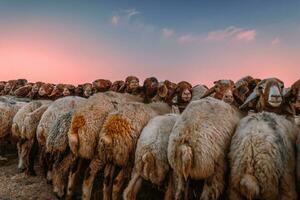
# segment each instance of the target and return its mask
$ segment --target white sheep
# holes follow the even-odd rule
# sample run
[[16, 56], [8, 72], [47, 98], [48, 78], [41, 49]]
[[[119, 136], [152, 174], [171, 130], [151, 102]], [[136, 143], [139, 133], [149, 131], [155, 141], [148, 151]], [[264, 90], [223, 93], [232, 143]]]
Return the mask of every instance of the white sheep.
[[229, 148], [231, 138], [234, 132], [236, 125], [243, 115], [234, 107], [225, 102], [211, 97], [208, 97], [203, 99], [191, 102], [186, 109], [181, 115], [175, 124], [169, 138], [168, 151], [168, 160], [174, 172], [175, 194], [175, 199], [181, 199], [186, 182], [189, 178], [196, 180], [204, 180], [204, 184], [203, 191], [201, 195], [201, 199], [218, 199], [224, 191], [225, 183], [225, 177], [227, 165], [226, 154]]
[[169, 172], [170, 167], [168, 162], [167, 155], [167, 151], [169, 136], [174, 125], [179, 116], [178, 114], [165, 114], [167, 115], [157, 116], [150, 120], [143, 130], [138, 140], [136, 149], [135, 154], [135, 162], [133, 171], [131, 179], [127, 187], [124, 192], [124, 199], [135, 199], [141, 185], [143, 179], [151, 182], [156, 185], [161, 185]]
[[229, 199], [235, 200], [244, 198], [249, 199], [263, 199], [267, 200], [278, 199], [297, 199], [295, 184], [295, 152], [294, 148], [296, 139], [299, 129], [293, 121], [288, 119], [284, 116], [269, 112], [263, 112], [261, 113], [251, 114], [240, 121], [231, 142], [229, 157], [231, 170], [229, 188]]

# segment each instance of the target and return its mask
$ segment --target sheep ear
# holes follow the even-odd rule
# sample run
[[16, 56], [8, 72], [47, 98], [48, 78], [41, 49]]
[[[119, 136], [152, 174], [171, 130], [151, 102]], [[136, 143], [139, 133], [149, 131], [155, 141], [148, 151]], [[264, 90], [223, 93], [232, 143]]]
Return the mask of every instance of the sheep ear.
[[249, 103], [255, 99], [256, 99], [260, 96], [256, 90], [254, 90], [248, 97], [244, 103], [239, 107], [241, 109], [245, 108]]
[[213, 88], [208, 89], [205, 93], [201, 98], [204, 98], [209, 96], [215, 92], [215, 86], [211, 87]]

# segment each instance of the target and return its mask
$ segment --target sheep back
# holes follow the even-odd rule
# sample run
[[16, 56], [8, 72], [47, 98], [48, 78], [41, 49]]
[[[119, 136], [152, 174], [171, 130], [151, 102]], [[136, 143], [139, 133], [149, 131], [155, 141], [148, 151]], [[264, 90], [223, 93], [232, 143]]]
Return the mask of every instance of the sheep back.
[[288, 120], [283, 116], [268, 112], [264, 112], [260, 113], [252, 114], [242, 119], [239, 123], [232, 139], [229, 156], [231, 169], [231, 186], [239, 191], [244, 197], [253, 198], [271, 199], [277, 197], [279, 193], [279, 187], [280, 181], [288, 170], [294, 170], [295, 166], [295, 154], [293, 145], [291, 141], [295, 141], [298, 130], [298, 127], [292, 121]]
[[173, 170], [182, 175], [187, 179], [189, 176], [194, 179], [204, 179], [212, 175], [215, 169], [215, 163], [220, 159], [224, 159], [225, 155], [228, 150], [231, 138], [234, 132], [236, 125], [242, 116], [238, 110], [232, 106], [220, 100], [209, 97], [203, 99], [191, 102], [176, 122], [169, 138], [168, 151], [168, 159]]
[[152, 118], [144, 128], [139, 138], [137, 143], [137, 147], [135, 153], [135, 171], [142, 176], [145, 180], [149, 180], [153, 183], [159, 185], [165, 178], [169, 170], [169, 165], [167, 157], [167, 151], [169, 136], [174, 125], [179, 115], [175, 114], [168, 114], [160, 116]]

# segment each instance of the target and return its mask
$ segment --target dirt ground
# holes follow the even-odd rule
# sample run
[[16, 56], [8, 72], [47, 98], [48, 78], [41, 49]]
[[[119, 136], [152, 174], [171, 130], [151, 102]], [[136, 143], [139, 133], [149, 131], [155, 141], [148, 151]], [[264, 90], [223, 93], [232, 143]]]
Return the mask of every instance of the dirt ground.
[[23, 173], [19, 173], [17, 166], [18, 164], [17, 156], [15, 154], [7, 155], [8, 161], [0, 161], [0, 200], [58, 200], [53, 194], [51, 190], [51, 186], [46, 183], [46, 179], [41, 175], [41, 169], [37, 166], [36, 168], [37, 176], [27, 176]]

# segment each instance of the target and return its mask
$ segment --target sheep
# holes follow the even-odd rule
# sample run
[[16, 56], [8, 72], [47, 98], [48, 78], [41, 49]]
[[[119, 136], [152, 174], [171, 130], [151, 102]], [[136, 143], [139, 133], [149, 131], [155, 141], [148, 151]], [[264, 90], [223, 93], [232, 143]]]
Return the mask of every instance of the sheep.
[[35, 100], [22, 107], [16, 114], [13, 119], [12, 130], [12, 136], [18, 141], [17, 144], [18, 149], [19, 163], [18, 168], [23, 171], [24, 169], [26, 174], [33, 175], [35, 174], [33, 168], [34, 158], [30, 157], [34, 152], [32, 153], [34, 147], [35, 139], [35, 134], [38, 123], [42, 115], [51, 103], [51, 101], [43, 100]]
[[[78, 97], [71, 96], [67, 97], [61, 98], [53, 102], [43, 114], [38, 125], [36, 133], [37, 140], [40, 147], [40, 161], [43, 167], [45, 174], [47, 171], [48, 175], [48, 180], [51, 180], [51, 168], [50, 164], [52, 158], [47, 155], [46, 152], [46, 142], [49, 135], [49, 133], [53, 125], [57, 119], [58, 118], [63, 114], [73, 109], [77, 106], [81, 104], [80, 103], [84, 101], [84, 98]], [[49, 169], [47, 168], [50, 167]]]
[[39, 95], [38, 94], [39, 90], [44, 83], [42, 82], [35, 82], [32, 86], [31, 91], [28, 93], [27, 97], [31, 99], [39, 99]]
[[289, 102], [292, 104], [295, 114], [300, 115], [300, 79], [293, 83], [290, 89], [284, 94], [284, 98]]
[[[168, 152], [168, 159], [173, 171], [174, 183], [176, 183], [175, 189], [175, 194], [166, 194], [166, 196], [175, 196], [175, 199], [181, 199], [187, 179], [204, 180], [204, 187], [201, 195], [201, 199], [218, 199], [224, 190], [225, 175], [227, 170], [226, 154], [229, 148], [231, 138], [237, 123], [242, 117], [242, 113], [235, 107], [225, 102], [215, 98], [207, 97], [206, 98], [191, 102], [184, 111], [176, 122], [169, 137]], [[171, 180], [169, 184], [173, 184]]]
[[110, 90], [111, 91], [120, 92], [120, 90], [123, 86], [124, 88], [125, 82], [121, 80], [119, 80], [114, 82], [113, 82], [111, 87]]
[[65, 186], [67, 182], [67, 176], [70, 169], [72, 165], [76, 160], [74, 154], [69, 152], [68, 141], [67, 133], [68, 133], [71, 123], [71, 121], [74, 109], [63, 114], [59, 117], [57, 119], [50, 130], [49, 135], [46, 141], [46, 149], [47, 153], [50, 153], [57, 156], [56, 160], [54, 162], [52, 172], [52, 178], [53, 190], [55, 194], [59, 197], [63, 197], [65, 193]]
[[130, 182], [125, 190], [123, 195], [124, 199], [135, 199], [141, 185], [143, 179], [147, 180], [156, 185], [161, 185], [164, 180], [169, 172], [170, 167], [168, 162], [167, 155], [167, 148], [168, 144], [169, 136], [174, 125], [179, 116], [178, 114], [165, 114], [167, 115], [158, 116], [153, 118], [149, 122], [144, 128], [138, 140], [136, 149], [135, 154], [135, 159], [134, 168], [132, 173]]
[[176, 95], [173, 100], [173, 104], [177, 106], [180, 112], [184, 112], [183, 111], [189, 103], [191, 101], [192, 97], [192, 85], [189, 83], [185, 81], [182, 81], [177, 84], [176, 92], [175, 90], [176, 94]]
[[192, 89], [192, 97], [191, 101], [193, 101], [201, 99], [203, 95], [207, 92], [208, 89], [207, 86], [199, 84], [199, 85], [194, 86]]
[[262, 111], [264, 112], [249, 115], [241, 120], [238, 125], [234, 135], [232, 139], [229, 153], [230, 167], [229, 199], [271, 199], [297, 199], [295, 184], [295, 152], [294, 148], [295, 142], [299, 129], [293, 121], [283, 116], [274, 113]]
[[177, 84], [171, 82], [167, 80], [164, 81], [159, 83], [158, 86], [157, 93], [155, 97], [153, 97], [152, 101], [155, 102], [162, 101], [168, 103], [170, 105], [174, 104], [173, 103], [172, 101], [176, 94], [176, 92]]
[[110, 80], [100, 79], [98, 79], [93, 82], [94, 93], [103, 92], [105, 92], [109, 90], [112, 84]]
[[51, 94], [54, 88], [54, 85], [49, 83], [45, 83], [41, 85], [39, 89], [38, 94], [39, 98], [44, 99], [49, 99], [49, 97]]
[[257, 85], [261, 80], [256, 78], [256, 79], [250, 76], [246, 76], [242, 78], [235, 82], [235, 90], [233, 91], [233, 95], [237, 106], [241, 106], [245, 101], [247, 96], [248, 97], [251, 94]]
[[6, 82], [4, 81], [0, 81], [0, 96], [5, 95], [4, 89], [6, 84]]
[[124, 86], [120, 88], [120, 92], [125, 92], [131, 94], [138, 94], [140, 93], [140, 89], [139, 80], [137, 77], [133, 76], [128, 76], [128, 78], [127, 76], [125, 80], [125, 84]]
[[26, 85], [19, 88], [14, 91], [14, 96], [19, 97], [28, 97], [28, 96], [32, 89], [33, 84], [31, 83], [27, 83]]
[[156, 97], [158, 86], [158, 80], [154, 77], [148, 77], [150, 78], [146, 78], [143, 84], [143, 88], [142, 88], [144, 95], [143, 93], [144, 102], [146, 103], [150, 103], [152, 99], [152, 97], [153, 99], [155, 95]]
[[249, 110], [249, 104], [254, 103], [255, 105], [255, 111], [259, 112], [266, 111], [273, 112], [279, 114], [285, 114], [292, 115], [294, 114], [294, 110], [288, 102], [285, 102], [284, 93], [284, 83], [280, 80], [276, 78], [270, 78], [262, 80], [255, 88], [254, 91], [250, 94], [246, 100], [243, 105], [240, 106], [240, 109], [245, 110]]
[[[23, 107], [23, 106], [27, 104], [26, 102], [19, 102], [12, 99], [8, 99], [4, 98], [3, 101], [0, 101], [0, 140], [3, 140], [11, 135], [11, 128], [13, 120], [13, 118], [19, 109]], [[6, 160], [6, 159], [0, 156], [0, 159]]]
[[[82, 106], [75, 109], [73, 115], [71, 122], [71, 126], [68, 134], [68, 138], [69, 144], [71, 151], [76, 157], [85, 159], [92, 160], [89, 168], [94, 168], [95, 163], [97, 163], [97, 154], [95, 150], [98, 144], [99, 134], [105, 119], [109, 113], [117, 109], [120, 104], [127, 102], [136, 101], [141, 102], [142, 100], [140, 97], [127, 94], [118, 93], [111, 91], [108, 92], [95, 94], [89, 98], [87, 100]], [[73, 188], [78, 171], [75, 165], [74, 169], [76, 170], [71, 170], [69, 176], [67, 194], [68, 199], [72, 196]], [[88, 190], [92, 188], [89, 188], [90, 184], [88, 187]]]
[[[112, 198], [113, 199], [118, 199], [127, 174], [130, 173], [133, 164], [131, 159], [133, 159], [137, 141], [140, 135], [142, 130], [147, 124], [149, 120], [156, 116], [165, 114], [171, 112], [171, 108], [168, 104], [161, 102], [156, 102], [148, 104], [145, 104], [137, 102], [127, 103], [120, 106], [118, 110], [109, 114], [106, 119], [101, 130], [98, 147], [98, 153], [99, 157], [98, 166], [100, 167], [105, 166], [104, 173], [104, 182], [103, 191], [104, 199]], [[89, 199], [91, 191], [83, 190], [83, 199]], [[116, 177], [114, 179], [113, 176], [114, 170], [118, 165], [121, 169]], [[92, 183], [90, 179], [85, 179], [84, 185], [88, 186]], [[92, 168], [89, 172], [92, 173]]]
[[75, 86], [74, 86], [70, 84], [57, 84], [54, 88], [52, 92], [49, 97], [50, 98], [53, 100], [55, 100], [61, 97], [71, 96], [74, 95], [75, 91]]

